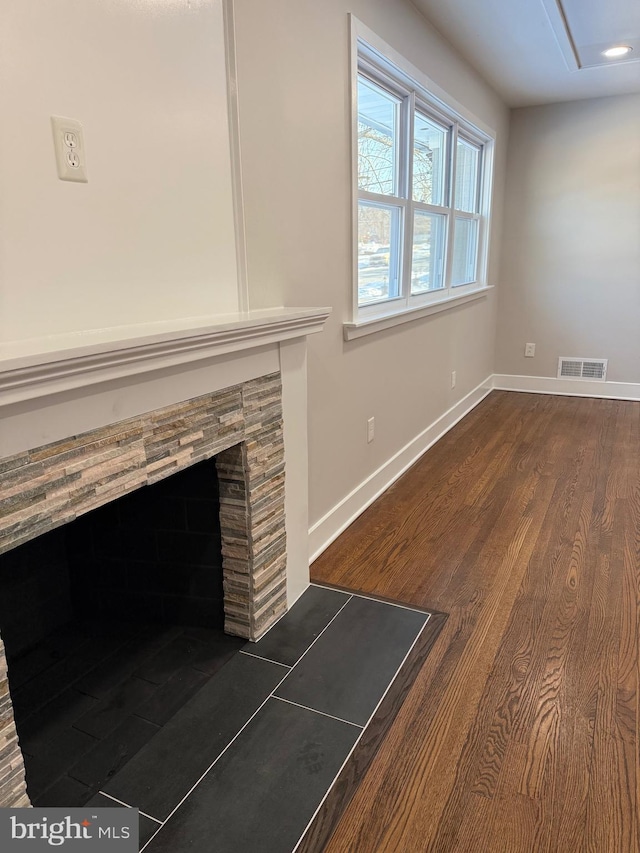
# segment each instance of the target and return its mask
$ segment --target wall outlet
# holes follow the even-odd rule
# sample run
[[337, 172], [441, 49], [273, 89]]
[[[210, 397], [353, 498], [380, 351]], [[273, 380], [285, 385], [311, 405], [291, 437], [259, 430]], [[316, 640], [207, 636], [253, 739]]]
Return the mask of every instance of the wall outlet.
[[367, 443], [371, 443], [374, 439], [375, 433], [375, 419], [376, 418], [372, 417], [367, 420]]
[[456, 380], [457, 376], [456, 377], [456, 372], [455, 370], [451, 372], [451, 389], [455, 388], [456, 384]]
[[526, 343], [525, 346], [525, 357], [531, 357], [531, 358], [535, 356], [535, 350], [536, 344], [534, 343]]
[[82, 124], [76, 120], [52, 115], [51, 119], [58, 176], [61, 181], [88, 182]]

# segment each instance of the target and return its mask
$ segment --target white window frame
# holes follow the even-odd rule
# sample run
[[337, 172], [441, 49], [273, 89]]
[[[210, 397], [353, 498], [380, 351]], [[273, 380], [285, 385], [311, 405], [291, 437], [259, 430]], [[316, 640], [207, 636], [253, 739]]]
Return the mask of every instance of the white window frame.
[[[343, 325], [346, 340], [485, 297], [492, 288], [487, 281], [490, 211], [495, 133], [445, 93], [422, 72], [409, 63], [356, 18], [351, 16], [352, 168], [353, 249], [351, 321]], [[400, 164], [397, 196], [373, 193], [358, 189], [358, 79], [360, 74], [402, 100], [398, 139]], [[397, 207], [401, 210], [400, 262], [398, 295], [377, 303], [360, 306], [358, 294], [358, 201]], [[412, 199], [413, 120], [416, 109], [428, 119], [448, 129], [449, 141], [443, 205], [426, 204]], [[437, 213], [446, 216], [444, 270], [444, 288], [411, 295], [411, 261], [413, 238], [413, 217], [415, 211]], [[478, 204], [475, 212], [457, 211], [454, 207], [456, 151], [458, 137], [480, 149], [479, 167]], [[453, 242], [456, 217], [478, 221], [478, 250], [476, 262], [476, 277], [472, 282], [456, 285], [451, 284], [453, 261]]]

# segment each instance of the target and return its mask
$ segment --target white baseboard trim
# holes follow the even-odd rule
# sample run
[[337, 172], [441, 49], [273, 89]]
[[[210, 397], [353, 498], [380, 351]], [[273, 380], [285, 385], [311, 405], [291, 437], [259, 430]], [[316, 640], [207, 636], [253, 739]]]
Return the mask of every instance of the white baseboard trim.
[[634, 401], [640, 401], [640, 383], [604, 382], [499, 374], [493, 374], [484, 381], [413, 439], [344, 498], [309, 529], [310, 564], [369, 506], [411, 466], [420, 457], [494, 389], [511, 391]]
[[546, 377], [493, 374], [493, 387], [497, 390], [502, 390], [549, 394], [564, 396], [575, 396], [636, 401], [640, 401], [640, 384], [636, 383], [616, 382], [607, 381], [603, 382], [573, 379], [559, 379], [555, 377]]
[[316, 559], [345, 529], [436, 442], [486, 397], [494, 387], [491, 375], [407, 444], [352, 491], [309, 529], [310, 564]]

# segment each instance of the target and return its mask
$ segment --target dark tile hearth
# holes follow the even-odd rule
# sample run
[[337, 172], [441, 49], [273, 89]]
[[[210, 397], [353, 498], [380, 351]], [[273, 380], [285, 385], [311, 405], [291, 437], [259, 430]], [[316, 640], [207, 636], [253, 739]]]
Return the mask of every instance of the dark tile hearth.
[[[140, 846], [149, 853], [238, 853], [290, 853], [294, 850], [321, 849], [386, 732], [446, 618], [334, 589], [312, 586], [259, 643], [248, 643], [200, 629], [139, 628], [139, 638], [122, 631], [107, 655], [99, 644], [104, 672], [99, 669], [89, 641], [72, 644], [73, 664], [65, 666], [69, 676], [60, 694], [24, 722], [21, 740], [27, 759], [27, 781], [35, 805], [133, 807], [140, 809]], [[43, 667], [39, 652], [27, 666], [38, 662], [39, 675], [24, 678], [21, 690], [37, 697], [36, 680], [51, 684], [50, 667], [61, 667], [58, 659]]]
[[[158, 822], [139, 812], [139, 845], [141, 849], [158, 830], [159, 826]], [[108, 797], [98, 792], [86, 805], [98, 808], [127, 808], [124, 804], [119, 803]]]
[[267, 635], [247, 649], [251, 653], [292, 667], [316, 638], [326, 627], [329, 622], [349, 600], [350, 594], [311, 585], [286, 615]]
[[175, 853], [182, 850], [257, 853], [293, 850], [318, 804], [330, 786], [360, 733], [360, 728], [271, 697], [187, 799], [160, 831], [148, 849], [157, 853]]
[[68, 624], [31, 651], [11, 662], [12, 691], [21, 746], [25, 757], [29, 793], [34, 806], [82, 806], [185, 705], [246, 642], [223, 634], [220, 629], [211, 630], [151, 625], [97, 623], [89, 627], [83, 623]]
[[364, 727], [399, 668], [405, 656], [426, 622], [426, 614], [355, 596], [348, 599], [345, 605], [276, 692], [276, 696]]
[[103, 791], [119, 800], [138, 807], [144, 812], [160, 820], [165, 820], [275, 688], [285, 674], [281, 666], [238, 653], [178, 714], [173, 717], [150, 743], [133, 758], [123, 770], [106, 784]]

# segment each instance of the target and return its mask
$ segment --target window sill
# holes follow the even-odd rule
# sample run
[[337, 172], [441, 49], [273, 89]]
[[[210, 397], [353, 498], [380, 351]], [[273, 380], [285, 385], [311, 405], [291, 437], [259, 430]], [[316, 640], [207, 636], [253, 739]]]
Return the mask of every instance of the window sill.
[[343, 334], [346, 341], [351, 340], [371, 334], [463, 305], [470, 302], [486, 297], [495, 286], [487, 285], [471, 291], [467, 291], [459, 295], [449, 296], [419, 307], [407, 309], [379, 316], [366, 318], [343, 324]]

